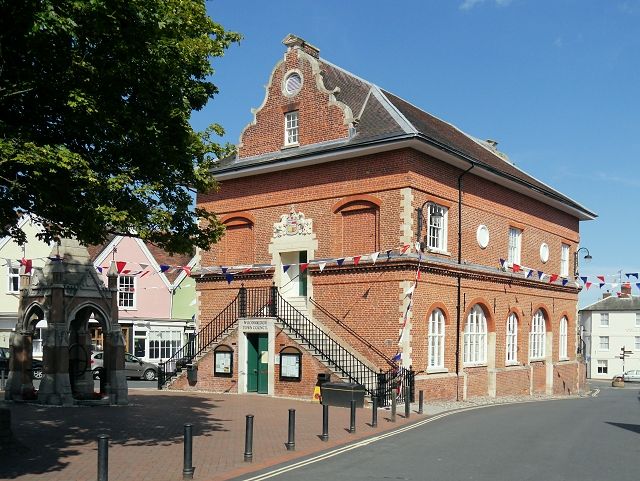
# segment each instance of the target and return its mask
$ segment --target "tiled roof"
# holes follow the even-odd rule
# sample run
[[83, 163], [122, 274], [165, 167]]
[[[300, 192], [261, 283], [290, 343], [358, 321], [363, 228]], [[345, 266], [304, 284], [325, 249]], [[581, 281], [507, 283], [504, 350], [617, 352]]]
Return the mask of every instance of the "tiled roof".
[[318, 59], [325, 87], [332, 91], [336, 86], [340, 89], [334, 94], [337, 100], [347, 105], [351, 110], [355, 119], [355, 133], [350, 138], [268, 153], [252, 157], [242, 158], [229, 158], [219, 161], [213, 171], [217, 174], [241, 170], [263, 164], [278, 162], [285, 162], [289, 159], [358, 147], [373, 142], [402, 140], [413, 138], [434, 144], [441, 148], [475, 163], [477, 167], [555, 200], [579, 212], [582, 218], [587, 219], [598, 216], [573, 200], [523, 171], [507, 160], [505, 155], [493, 149], [489, 145], [465, 133], [454, 126], [424, 111], [399, 97], [372, 84], [322, 59]]
[[640, 296], [620, 297], [614, 295], [600, 300], [580, 310], [581, 312], [586, 311], [640, 311]]

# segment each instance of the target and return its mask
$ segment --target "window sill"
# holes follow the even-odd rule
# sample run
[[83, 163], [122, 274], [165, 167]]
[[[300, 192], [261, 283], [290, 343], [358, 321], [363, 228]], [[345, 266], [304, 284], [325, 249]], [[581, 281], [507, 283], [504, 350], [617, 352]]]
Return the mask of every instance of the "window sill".
[[292, 144], [285, 144], [281, 149], [281, 150], [285, 150], [287, 149], [299, 147], [301, 145], [298, 143], [294, 143]]
[[563, 357], [559, 359], [559, 362], [566, 362], [571, 360], [567, 357]]
[[463, 362], [463, 368], [472, 368], [483, 367], [487, 367], [487, 364], [485, 363], [474, 363], [464, 364]]
[[545, 358], [532, 358], [534, 359], [529, 359], [529, 363], [541, 363], [545, 362]]
[[451, 257], [452, 254], [448, 251], [437, 249], [431, 248], [427, 248], [426, 251], [430, 254], [437, 254], [446, 256]]
[[449, 371], [448, 369], [444, 368], [427, 368], [426, 373], [429, 374], [437, 374], [448, 373]]
[[505, 363], [505, 367], [509, 367], [520, 366], [520, 365], [521, 364], [516, 361], [510, 361]]

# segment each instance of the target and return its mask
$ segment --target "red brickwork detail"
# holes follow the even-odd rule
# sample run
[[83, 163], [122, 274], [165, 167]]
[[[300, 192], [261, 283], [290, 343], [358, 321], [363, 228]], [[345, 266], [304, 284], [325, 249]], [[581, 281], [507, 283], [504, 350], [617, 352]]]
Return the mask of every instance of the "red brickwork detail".
[[528, 395], [530, 391], [530, 369], [527, 367], [516, 367], [512, 368], [507, 368], [496, 372], [496, 396]]
[[531, 364], [533, 381], [533, 393], [546, 393], [546, 368], [545, 363], [540, 361], [541, 362], [534, 362]]
[[[455, 375], [434, 375], [424, 379], [417, 379], [415, 388], [416, 392], [423, 390], [425, 402], [443, 400], [456, 400], [456, 379]], [[462, 389], [463, 380], [460, 377], [460, 384]], [[459, 399], [463, 399], [461, 395]]]
[[[285, 60], [277, 65], [270, 80], [265, 103], [256, 113], [255, 124], [248, 125], [242, 134], [238, 153], [239, 157], [248, 157], [281, 150], [284, 146], [284, 116], [286, 112], [298, 110], [299, 146], [346, 138], [349, 134], [349, 126], [345, 124], [345, 117], [342, 108], [334, 104], [330, 105], [330, 95], [319, 90], [309, 59], [299, 57], [297, 48], [287, 51]], [[303, 81], [302, 88], [296, 95], [289, 97], [283, 93], [283, 82], [286, 74], [294, 69], [300, 71]]]
[[466, 394], [467, 398], [480, 397], [486, 397], [488, 394], [488, 375], [486, 367], [475, 367], [473, 368], [465, 368], [467, 379], [467, 387]]
[[553, 390], [554, 394], [560, 394], [569, 395], [578, 393], [580, 371], [581, 365], [575, 362], [568, 362], [555, 365], [553, 375]]

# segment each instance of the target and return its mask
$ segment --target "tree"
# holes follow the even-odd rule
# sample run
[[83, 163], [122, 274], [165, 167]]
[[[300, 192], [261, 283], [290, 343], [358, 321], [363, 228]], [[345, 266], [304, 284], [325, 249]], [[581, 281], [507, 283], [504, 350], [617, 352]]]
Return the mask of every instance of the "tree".
[[206, 248], [220, 238], [223, 229], [212, 212], [192, 208], [193, 191], [207, 192], [217, 187], [210, 171], [214, 159], [231, 154], [232, 146], [214, 143], [214, 136], [223, 134], [222, 127], [214, 123], [204, 132], [195, 132], [188, 122], [192, 111], [201, 109], [218, 91], [210, 78], [214, 71], [209, 60], [222, 56], [228, 47], [242, 38], [238, 33], [229, 32], [206, 15], [204, 0], [0, 0], [0, 236], [8, 235], [22, 243], [26, 237], [18, 227], [19, 216], [29, 214], [43, 225], [40, 236], [45, 242], [72, 236], [84, 243], [101, 243], [110, 234], [135, 235], [173, 252], [189, 253], [194, 246]]

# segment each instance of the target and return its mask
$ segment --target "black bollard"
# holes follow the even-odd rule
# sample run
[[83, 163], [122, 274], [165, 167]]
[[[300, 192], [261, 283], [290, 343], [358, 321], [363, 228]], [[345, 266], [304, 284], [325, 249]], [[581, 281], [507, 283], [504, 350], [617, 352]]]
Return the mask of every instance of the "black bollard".
[[350, 404], [350, 422], [349, 433], [355, 433], [356, 431], [356, 401], [351, 399]]
[[396, 397], [396, 393], [395, 388], [392, 392], [391, 407], [391, 422], [396, 422], [396, 404], [397, 402]]
[[254, 415], [246, 415], [246, 430], [245, 443], [244, 462], [252, 462], [253, 454], [252, 450], [253, 440], [253, 425]]
[[192, 465], [192, 424], [184, 424], [184, 454], [183, 475], [183, 479], [193, 479], [194, 472], [194, 468]]
[[410, 408], [411, 404], [410, 395], [410, 389], [407, 385], [404, 390], [405, 402], [405, 418], [409, 418], [410, 416]]
[[295, 450], [295, 409], [289, 409], [288, 428], [288, 440], [286, 444], [287, 450], [291, 451]]
[[98, 436], [98, 470], [97, 481], [108, 481], [108, 456], [109, 436], [104, 434]]
[[423, 409], [424, 395], [423, 390], [420, 390], [419, 393], [419, 403], [418, 414], [423, 414]]
[[328, 441], [329, 437], [329, 429], [328, 425], [329, 415], [329, 406], [327, 405], [323, 405], [323, 416], [322, 431], [321, 440], [324, 441]]
[[377, 427], [377, 419], [378, 415], [377, 411], [378, 407], [378, 401], [377, 396], [373, 396], [372, 416], [372, 421], [371, 426], [373, 427]]

